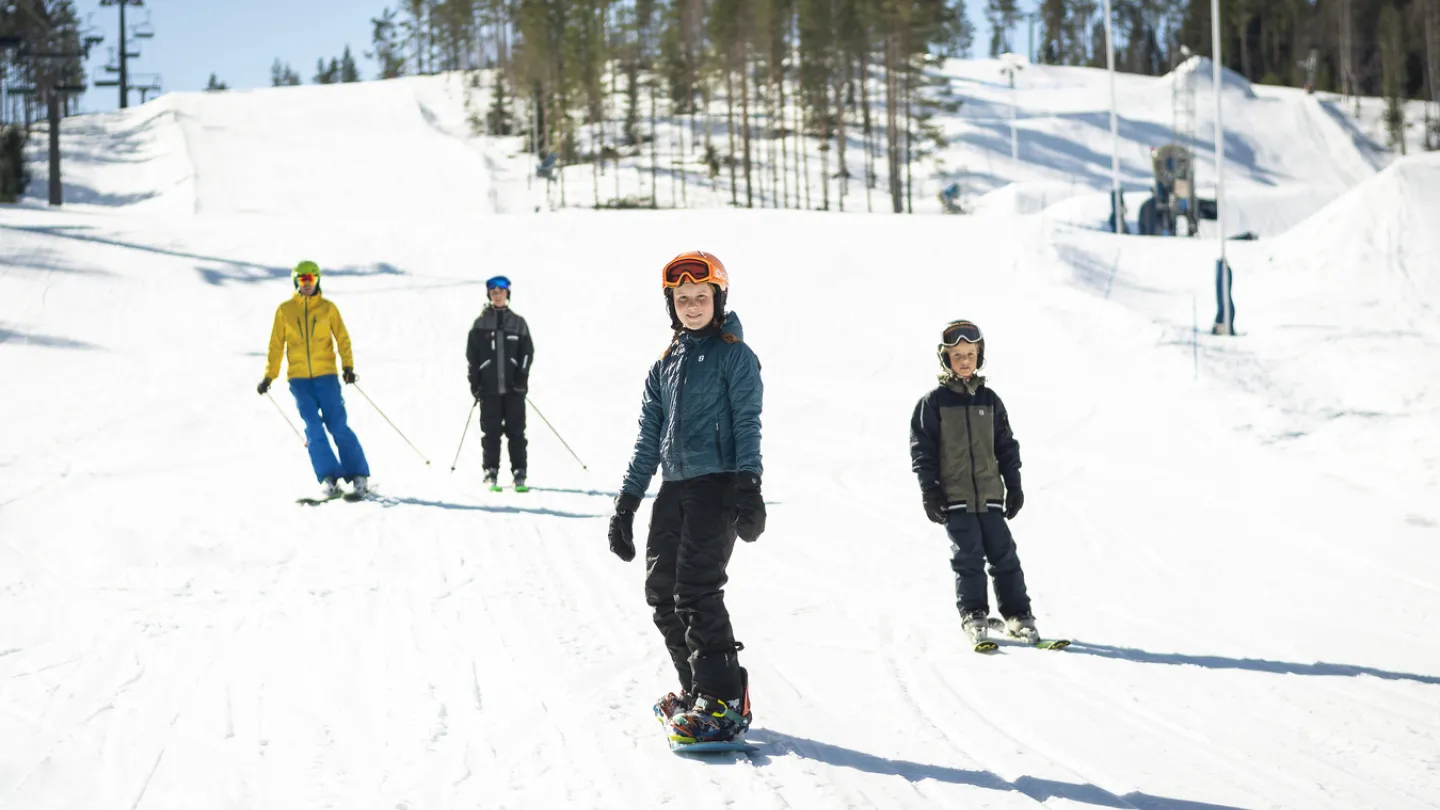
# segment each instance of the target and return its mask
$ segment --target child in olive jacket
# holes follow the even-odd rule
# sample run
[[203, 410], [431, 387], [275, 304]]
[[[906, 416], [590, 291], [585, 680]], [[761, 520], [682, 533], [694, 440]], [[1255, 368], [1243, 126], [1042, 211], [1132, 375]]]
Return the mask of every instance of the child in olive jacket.
[[951, 540], [957, 604], [965, 630], [975, 644], [986, 641], [989, 611], [984, 563], [988, 560], [999, 609], [1009, 633], [1034, 641], [1039, 641], [1020, 561], [1007, 521], [1016, 517], [1024, 502], [1021, 486], [1019, 445], [1014, 437], [1004, 403], [977, 372], [984, 364], [985, 343], [978, 325], [960, 319], [945, 326], [937, 353], [943, 370], [939, 386], [919, 400], [911, 421], [912, 468], [918, 477], [927, 519], [945, 526]]

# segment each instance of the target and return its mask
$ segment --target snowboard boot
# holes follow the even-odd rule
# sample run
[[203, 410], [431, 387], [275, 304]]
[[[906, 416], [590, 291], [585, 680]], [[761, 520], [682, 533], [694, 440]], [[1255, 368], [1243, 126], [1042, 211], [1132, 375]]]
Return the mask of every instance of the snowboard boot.
[[671, 692], [660, 698], [654, 705], [654, 713], [661, 724], [669, 724], [673, 718], [689, 710], [692, 706], [693, 700], [688, 692], [683, 691], [679, 693]]
[[1017, 615], [1005, 618], [1004, 622], [1007, 635], [1020, 640], [1033, 644], [1041, 640], [1032, 614], [1028, 611]]
[[365, 496], [369, 493], [368, 480], [368, 476], [356, 476], [352, 479], [353, 493], [354, 497], [360, 498]]
[[698, 695], [690, 709], [673, 717], [669, 723], [670, 739], [674, 743], [689, 744], [700, 742], [725, 742], [741, 739], [749, 726], [749, 721], [743, 712], [749, 711], [744, 697], [726, 701], [705, 695]]
[[529, 489], [526, 483], [526, 470], [522, 469], [512, 470], [514, 486], [516, 492], [528, 492]]
[[988, 641], [988, 610], [973, 610], [962, 614], [962, 627], [972, 643], [978, 646]]
[[499, 468], [486, 468], [484, 478], [484, 483], [490, 491], [495, 492], [501, 491], [501, 487], [498, 483]]
[[339, 496], [341, 493], [336, 477], [326, 477], [321, 483], [321, 499], [332, 499]]

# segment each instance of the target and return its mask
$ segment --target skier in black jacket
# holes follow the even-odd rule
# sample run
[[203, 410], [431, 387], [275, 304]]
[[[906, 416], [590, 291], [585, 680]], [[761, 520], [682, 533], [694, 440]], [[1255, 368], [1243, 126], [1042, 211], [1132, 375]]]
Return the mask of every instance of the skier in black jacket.
[[505, 276], [496, 276], [486, 281], [489, 302], [470, 330], [467, 343], [468, 376], [471, 393], [480, 405], [485, 484], [498, 491], [501, 435], [507, 439], [513, 479], [517, 491], [526, 491], [527, 463], [527, 443], [525, 433], [526, 395], [533, 358], [533, 344], [526, 320], [509, 309], [511, 283]]
[[937, 352], [943, 370], [939, 386], [920, 400], [911, 421], [912, 468], [919, 478], [926, 518], [945, 526], [952, 543], [952, 569], [955, 575], [957, 604], [965, 631], [976, 645], [986, 642], [989, 611], [984, 563], [988, 560], [1000, 613], [1010, 634], [1039, 642], [1021, 565], [1007, 521], [1016, 517], [1025, 500], [1021, 489], [1019, 444], [1014, 438], [1004, 404], [977, 372], [984, 364], [985, 343], [978, 325], [962, 320], [946, 325]]

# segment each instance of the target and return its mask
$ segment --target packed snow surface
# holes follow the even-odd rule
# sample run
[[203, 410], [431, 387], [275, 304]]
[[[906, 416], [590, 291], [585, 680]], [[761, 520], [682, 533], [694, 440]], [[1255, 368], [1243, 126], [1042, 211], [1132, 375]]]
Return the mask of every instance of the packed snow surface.
[[[1296, 92], [1225, 85], [1234, 116], [1236, 210], [1286, 235], [1231, 246], [1239, 337], [1211, 337], [1215, 242], [1100, 233], [1109, 162], [1103, 73], [1029, 68], [1019, 83], [1025, 163], [1009, 167], [1009, 88], [985, 60], [945, 66], [962, 104], [941, 157], [993, 175], [991, 206], [972, 217], [866, 215], [853, 188], [849, 213], [731, 210], [697, 178], [691, 211], [556, 210], [517, 141], [470, 136], [460, 82], [444, 78], [163, 98], [132, 110], [66, 122], [67, 207], [0, 207], [0, 807], [28, 810], [270, 808], [1133, 808], [1137, 810], [1416, 810], [1440, 805], [1440, 242], [1440, 163], [1424, 157], [1396, 161], [1379, 174], [1319, 101]], [[671, 755], [649, 705], [677, 685], [642, 596], [643, 563], [623, 564], [606, 550], [606, 524], [633, 439], [644, 373], [670, 337], [657, 275], [669, 256], [699, 246], [723, 257], [732, 275], [731, 303], [764, 367], [765, 536], [735, 550], [726, 597], [751, 675], [757, 754], [693, 761]], [[912, 406], [935, 382], [938, 327], [959, 316], [983, 325], [991, 386], [1005, 399], [1023, 453], [1026, 506], [1012, 524], [1042, 633], [1075, 640], [1064, 653], [1009, 646], [987, 658], [962, 643], [944, 532], [924, 519], [906, 444]], [[359, 385], [345, 394], [380, 496], [371, 502], [296, 506], [316, 491], [286, 387], [256, 396], [274, 307], [290, 294], [289, 267], [314, 258], [353, 336]], [[509, 275], [538, 347], [530, 394], [531, 493], [485, 493], [465, 371], [464, 340], [494, 273]], [[1172, 78], [1121, 77], [1127, 178], [1144, 185], [1146, 127], [1167, 127]], [[567, 169], [573, 206], [590, 200], [589, 167]], [[623, 194], [638, 192], [643, 174], [625, 165]], [[944, 178], [923, 177], [925, 212]]]

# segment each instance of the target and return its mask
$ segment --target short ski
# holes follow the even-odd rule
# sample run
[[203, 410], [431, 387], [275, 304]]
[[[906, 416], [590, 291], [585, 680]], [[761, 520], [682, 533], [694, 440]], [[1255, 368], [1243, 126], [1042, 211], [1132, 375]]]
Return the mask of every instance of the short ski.
[[337, 491], [334, 495], [324, 498], [317, 498], [303, 497], [296, 500], [296, 504], [312, 506], [323, 504], [341, 498], [342, 494]]
[[372, 496], [369, 492], [363, 493], [352, 493], [347, 493], [342, 496], [344, 501], [353, 503], [363, 501], [371, 498]]
[[1046, 649], [1061, 650], [1070, 645], [1070, 639], [1054, 639], [1031, 641], [1022, 637], [1009, 633], [1004, 621], [997, 617], [990, 617], [988, 621], [991, 629], [1004, 633], [1006, 638], [1021, 643], [1027, 644], [1038, 649]]

